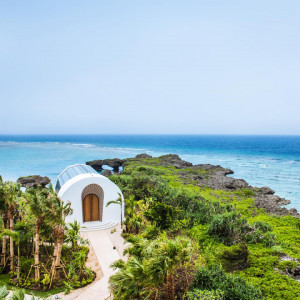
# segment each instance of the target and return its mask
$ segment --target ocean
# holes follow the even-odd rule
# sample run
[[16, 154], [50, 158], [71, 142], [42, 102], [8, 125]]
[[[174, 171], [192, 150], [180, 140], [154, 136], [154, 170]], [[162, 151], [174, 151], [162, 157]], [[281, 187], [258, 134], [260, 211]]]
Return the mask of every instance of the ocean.
[[204, 163], [216, 164], [234, 170], [233, 178], [242, 178], [252, 185], [260, 187], [267, 186], [275, 190], [276, 194], [291, 201], [290, 207], [294, 207], [300, 212], [300, 136], [250, 136], [186, 135], [60, 135], [37, 135], [33, 136], [17, 135], [2, 135], [0, 139], [0, 173], [4, 180], [15, 180], [21, 176], [34, 175], [48, 176], [55, 183], [56, 178], [63, 169], [69, 165], [79, 163], [84, 163], [89, 160], [109, 158], [125, 158], [132, 157], [140, 153], [147, 153], [153, 156], [157, 156], [170, 153], [178, 154], [184, 159], [195, 164]]

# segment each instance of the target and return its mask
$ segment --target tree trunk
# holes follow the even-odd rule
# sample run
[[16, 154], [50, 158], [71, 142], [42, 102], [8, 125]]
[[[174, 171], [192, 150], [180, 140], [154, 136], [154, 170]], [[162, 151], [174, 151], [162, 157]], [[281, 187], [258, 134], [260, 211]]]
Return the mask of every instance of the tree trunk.
[[[8, 237], [4, 236], [2, 238], [2, 248], [1, 265], [5, 266], [3, 265], [5, 265], [6, 257], [6, 252], [7, 242], [7, 238]], [[3, 217], [4, 229], [6, 229], [7, 223], [7, 219], [4, 215]]]
[[34, 257], [35, 261], [35, 279], [37, 282], [40, 278], [39, 259], [39, 218], [37, 218], [36, 223], [36, 230], [35, 247], [35, 253]]
[[123, 212], [122, 201], [121, 203], [121, 228], [122, 230], [123, 216]]
[[[14, 250], [13, 237], [10, 237], [10, 270], [13, 271], [14, 269]], [[11, 231], [13, 231], [13, 215], [14, 207], [12, 206], [10, 206], [9, 211], [9, 226]]]
[[59, 272], [57, 272], [58, 268], [61, 264], [60, 264], [62, 248], [63, 244], [64, 234], [64, 229], [63, 225], [60, 225], [59, 228], [59, 235], [57, 249], [57, 254], [55, 262], [54, 279], [59, 279]]
[[175, 299], [174, 282], [173, 274], [172, 273], [167, 276], [167, 299], [169, 300], [173, 300]]
[[1, 265], [4, 265], [5, 264], [6, 256], [6, 244], [7, 240], [6, 236], [3, 236], [2, 245], [2, 254], [1, 261]]
[[55, 262], [55, 272], [54, 270], [55, 274], [54, 277], [55, 279], [59, 279], [59, 272], [57, 271], [59, 266], [60, 266], [61, 253], [62, 249], [62, 244], [63, 244], [61, 240], [62, 239], [59, 239], [57, 249], [57, 254]]
[[54, 269], [57, 255], [58, 239], [58, 230], [57, 226], [54, 226], [53, 234], [54, 240], [54, 244], [53, 257], [51, 269], [52, 270]]
[[20, 277], [20, 245], [19, 244], [20, 240], [18, 243], [18, 253], [17, 268], [17, 278], [19, 281]]

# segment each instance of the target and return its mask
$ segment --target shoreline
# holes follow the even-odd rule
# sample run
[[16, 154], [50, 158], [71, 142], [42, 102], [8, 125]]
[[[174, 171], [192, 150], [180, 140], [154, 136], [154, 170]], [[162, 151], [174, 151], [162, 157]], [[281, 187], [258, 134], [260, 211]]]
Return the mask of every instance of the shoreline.
[[[251, 186], [246, 180], [227, 176], [235, 174], [231, 169], [225, 168], [219, 165], [205, 164], [198, 164], [194, 165], [191, 163], [183, 160], [176, 154], [168, 154], [159, 157], [165, 166], [174, 167], [178, 169], [189, 168], [196, 170], [204, 170], [206, 173], [202, 176], [197, 174], [193, 175], [182, 172], [178, 175], [184, 180], [191, 180], [197, 183], [198, 186], [211, 188], [215, 190], [232, 191], [245, 190], [252, 191], [253, 195], [257, 208], [263, 208], [268, 213], [280, 215], [284, 215], [288, 214], [300, 218], [300, 215], [296, 208], [290, 208], [288, 209], [284, 206], [291, 204], [291, 201], [277, 195], [275, 191], [270, 188], [265, 186], [261, 187]], [[98, 171], [105, 171], [102, 166], [109, 166], [117, 173], [121, 167], [125, 166], [127, 161], [131, 161], [137, 158], [151, 158], [153, 157], [145, 153], [137, 155], [135, 158], [121, 159], [117, 158], [113, 159], [95, 160], [86, 163]], [[110, 170], [107, 175], [111, 174]]]

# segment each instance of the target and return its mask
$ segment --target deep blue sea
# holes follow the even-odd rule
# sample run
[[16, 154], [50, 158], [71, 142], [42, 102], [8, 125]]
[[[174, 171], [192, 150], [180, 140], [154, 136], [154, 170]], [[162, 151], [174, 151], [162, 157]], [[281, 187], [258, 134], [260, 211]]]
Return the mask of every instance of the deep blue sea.
[[300, 212], [300, 136], [215, 136], [203, 135], [199, 136], [179, 135], [90, 135], [79, 136], [71, 135], [58, 136], [54, 135], [42, 136], [7, 136], [0, 136], [0, 173], [4, 180], [15, 180], [21, 176], [36, 174], [50, 177], [53, 182], [62, 170], [69, 165], [77, 163], [84, 163], [89, 160], [109, 158], [123, 158], [132, 157], [140, 153], [147, 153], [153, 156], [171, 153], [179, 154], [182, 158], [195, 164], [202, 163], [218, 164], [231, 169], [235, 172], [233, 177], [246, 179], [253, 186], [268, 186], [275, 190], [276, 194], [292, 201], [290, 207], [296, 207]]

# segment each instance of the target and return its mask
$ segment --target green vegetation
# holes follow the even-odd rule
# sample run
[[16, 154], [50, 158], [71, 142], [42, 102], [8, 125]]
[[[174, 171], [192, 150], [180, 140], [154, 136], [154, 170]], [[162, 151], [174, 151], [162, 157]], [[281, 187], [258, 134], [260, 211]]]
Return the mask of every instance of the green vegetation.
[[85, 265], [89, 247], [83, 246], [88, 242], [79, 236], [80, 224], [76, 222], [67, 225], [64, 218], [73, 212], [69, 203], [65, 204], [58, 197], [51, 187], [28, 188], [24, 193], [19, 184], [11, 182], [4, 182], [0, 179], [0, 228], [1, 250], [0, 273], [0, 285], [10, 289], [15, 286], [21, 298], [21, 289], [33, 290], [41, 292], [52, 290], [56, 292], [63, 289], [67, 291], [86, 285], [94, 280], [95, 274], [89, 269]]
[[300, 299], [300, 284], [294, 279], [279, 272], [296, 267], [297, 262], [281, 262], [280, 256], [284, 254], [300, 261], [300, 220], [291, 216], [279, 216], [271, 215], [256, 207], [254, 201], [255, 193], [251, 190], [245, 189], [229, 191], [217, 190], [197, 185], [194, 175], [209, 178], [210, 174], [205, 170], [189, 168], [181, 169], [168, 165], [160, 158], [128, 159], [122, 174], [109, 176], [118, 185], [125, 195], [125, 207], [124, 236], [131, 245], [126, 251], [130, 257], [127, 262], [119, 261], [112, 266], [118, 271], [110, 278], [110, 287], [115, 299], [256, 299]]

